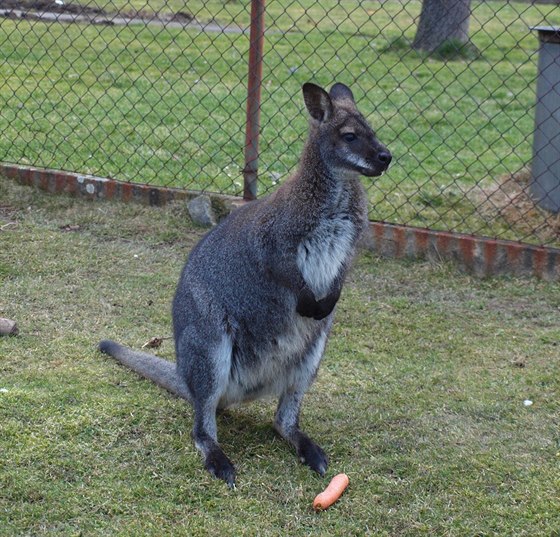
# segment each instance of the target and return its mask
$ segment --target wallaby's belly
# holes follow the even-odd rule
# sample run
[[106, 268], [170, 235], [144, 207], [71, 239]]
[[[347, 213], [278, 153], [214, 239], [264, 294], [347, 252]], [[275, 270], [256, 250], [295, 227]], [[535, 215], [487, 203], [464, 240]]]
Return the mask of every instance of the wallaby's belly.
[[[269, 330], [265, 338], [247, 339], [242, 336], [233, 344], [229, 383], [219, 406], [224, 407], [269, 396], [277, 396], [289, 389], [296, 389], [301, 384], [307, 387], [315, 375], [322, 353], [324, 342], [330, 329], [330, 321], [320, 322], [295, 314], [289, 325], [278, 331]], [[316, 352], [317, 345], [321, 347], [320, 352]]]
[[[300, 385], [307, 388], [316, 372], [328, 332], [332, 323], [332, 317], [320, 321], [300, 316], [296, 311], [297, 297], [288, 289], [269, 281], [255, 270], [254, 265], [244, 266], [241, 256], [235, 256], [227, 266], [229, 270], [206, 265], [204, 274], [193, 261], [184, 271], [173, 309], [175, 335], [179, 342], [177, 356], [178, 371], [189, 376], [189, 371], [200, 370], [201, 366], [194, 368], [187, 363], [193, 361], [220, 360], [220, 369], [229, 371], [219, 403], [220, 408], [269, 396], [277, 396]], [[215, 344], [219, 341], [220, 351], [214, 356], [205, 356], [181, 347], [182, 333], [188, 331], [187, 342], [192, 337], [198, 338], [202, 334]], [[323, 344], [319, 353], [314, 351], [318, 342]], [[231, 351], [225, 351], [224, 343], [231, 347]], [[193, 380], [186, 378], [187, 384]], [[216, 281], [211, 280], [215, 274]]]

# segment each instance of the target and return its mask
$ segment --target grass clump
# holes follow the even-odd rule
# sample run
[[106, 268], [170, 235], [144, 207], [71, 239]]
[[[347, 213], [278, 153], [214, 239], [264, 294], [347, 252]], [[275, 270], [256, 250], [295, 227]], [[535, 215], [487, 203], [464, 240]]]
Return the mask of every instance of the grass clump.
[[450, 39], [439, 45], [431, 54], [432, 57], [445, 61], [474, 60], [481, 58], [481, 53], [475, 45], [470, 41], [465, 43], [457, 39]]
[[409, 40], [402, 36], [398, 36], [390, 40], [388, 44], [381, 49], [381, 52], [385, 53], [389, 52], [393, 52], [403, 54], [415, 53], [412, 49], [412, 44]]
[[[365, 254], [359, 259], [338, 307], [335, 326], [319, 376], [304, 405], [301, 424], [330, 455], [330, 470], [324, 479], [314, 475], [272, 431], [273, 402], [260, 402], [234, 409], [219, 417], [220, 440], [238, 468], [238, 488], [234, 492], [206, 473], [190, 438], [192, 409], [96, 352], [96, 343], [107, 336], [137, 348], [153, 336], [170, 336], [170, 302], [185, 256], [202, 233], [190, 224], [182, 204], [162, 209], [80, 200], [43, 194], [0, 178], [0, 315], [18, 321], [20, 336], [0, 339], [0, 522], [1, 535], [219, 536], [224, 535], [376, 535], [554, 535], [560, 526], [558, 506], [560, 440], [558, 419], [560, 294], [558, 284], [508, 278], [478, 280], [454, 272], [449, 266], [381, 260]], [[340, 502], [320, 516], [312, 512], [311, 501], [333, 475], [342, 470], [350, 476], [350, 486]], [[173, 360], [172, 343], [166, 339], [157, 354]]]

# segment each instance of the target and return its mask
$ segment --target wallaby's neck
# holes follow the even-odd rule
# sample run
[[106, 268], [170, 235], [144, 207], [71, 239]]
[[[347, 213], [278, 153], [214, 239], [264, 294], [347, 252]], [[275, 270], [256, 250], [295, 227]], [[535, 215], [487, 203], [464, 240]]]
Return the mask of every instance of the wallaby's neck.
[[357, 174], [348, 173], [347, 178], [342, 170], [333, 169], [322, 158], [317, 134], [312, 131], [309, 136], [304, 146], [296, 173], [292, 177], [292, 187], [297, 193], [301, 197], [309, 202], [313, 202], [321, 205], [335, 203], [341, 192], [353, 181], [358, 179]]

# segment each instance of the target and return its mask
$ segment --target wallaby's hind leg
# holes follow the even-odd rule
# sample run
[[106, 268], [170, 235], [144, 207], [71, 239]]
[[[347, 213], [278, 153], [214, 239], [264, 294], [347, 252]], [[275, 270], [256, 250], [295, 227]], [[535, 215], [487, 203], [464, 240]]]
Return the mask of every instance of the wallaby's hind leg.
[[304, 395], [314, 379], [324, 351], [328, 334], [330, 323], [323, 333], [319, 335], [304, 359], [296, 375], [297, 385], [287, 388], [280, 398], [275, 416], [274, 427], [279, 434], [294, 446], [301, 461], [323, 476], [328, 468], [328, 459], [322, 448], [299, 429], [299, 419], [300, 409]]
[[[219, 445], [217, 434], [216, 411], [221, 398], [226, 390], [230, 370], [232, 346], [231, 340], [226, 334], [222, 333], [217, 338], [211, 338], [209, 329], [196, 331], [187, 327], [183, 332], [178, 351], [178, 374], [184, 378], [188, 385], [192, 396], [195, 416], [192, 434], [195, 445], [203, 457], [206, 469], [216, 477], [225, 481], [233, 489], [235, 482], [235, 470], [233, 465]], [[195, 332], [205, 337], [203, 342], [195, 336]]]
[[231, 489], [235, 484], [235, 470], [233, 465], [221, 448], [217, 440], [216, 413], [216, 405], [200, 404], [195, 405], [195, 421], [192, 434], [195, 445], [203, 456], [206, 469], [216, 477], [225, 481]]
[[274, 426], [277, 432], [296, 448], [297, 453], [302, 463], [307, 465], [322, 476], [325, 474], [328, 466], [328, 460], [326, 455], [320, 446], [299, 429], [299, 416], [300, 408], [303, 397], [303, 393], [297, 392], [286, 392], [280, 399], [275, 418]]

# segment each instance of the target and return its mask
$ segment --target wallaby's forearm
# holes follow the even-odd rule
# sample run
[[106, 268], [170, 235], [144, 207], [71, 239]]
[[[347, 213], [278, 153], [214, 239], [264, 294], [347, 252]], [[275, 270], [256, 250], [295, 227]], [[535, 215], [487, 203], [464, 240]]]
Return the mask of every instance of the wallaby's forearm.
[[278, 284], [289, 289], [298, 295], [307, 285], [299, 268], [295, 259], [291, 259], [287, 256], [282, 256], [271, 254], [264, 256], [264, 269], [266, 274]]

